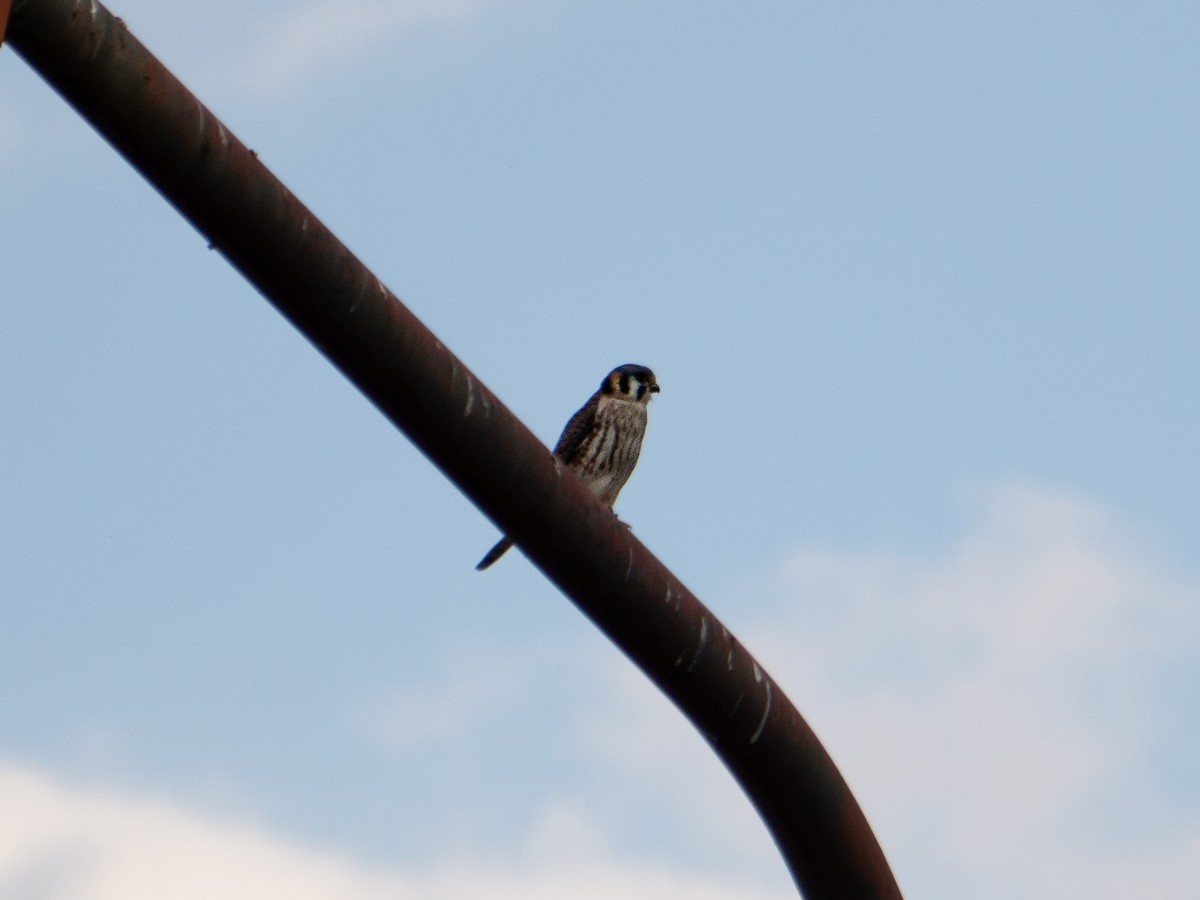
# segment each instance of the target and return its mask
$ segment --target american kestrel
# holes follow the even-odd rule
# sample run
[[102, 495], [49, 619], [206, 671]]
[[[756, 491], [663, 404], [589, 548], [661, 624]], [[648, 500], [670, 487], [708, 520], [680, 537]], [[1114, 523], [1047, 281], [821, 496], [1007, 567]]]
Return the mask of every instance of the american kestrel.
[[[660, 390], [652, 370], [641, 365], [627, 364], [610, 371], [596, 392], [569, 420], [553, 451], [555, 456], [580, 476], [601, 501], [611, 507], [634, 469], [639, 456], [647, 421], [647, 407], [653, 394]], [[489, 567], [514, 545], [506, 535], [489, 551], [475, 568], [480, 571]]]

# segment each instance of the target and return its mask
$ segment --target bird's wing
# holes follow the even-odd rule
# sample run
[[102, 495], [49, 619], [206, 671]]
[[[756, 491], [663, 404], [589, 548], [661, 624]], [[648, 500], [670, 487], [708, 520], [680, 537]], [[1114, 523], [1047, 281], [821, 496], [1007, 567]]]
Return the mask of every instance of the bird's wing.
[[593, 428], [599, 403], [599, 393], [592, 396], [585, 405], [576, 412], [567, 423], [553, 451], [554, 455], [558, 457], [565, 464], [570, 464], [578, 453], [586, 437]]

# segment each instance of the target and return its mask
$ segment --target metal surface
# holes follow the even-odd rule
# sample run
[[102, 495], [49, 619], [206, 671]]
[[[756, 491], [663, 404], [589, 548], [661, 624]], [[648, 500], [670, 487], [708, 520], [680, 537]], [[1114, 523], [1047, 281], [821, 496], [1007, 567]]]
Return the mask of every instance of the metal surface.
[[764, 819], [803, 894], [810, 898], [899, 898], [899, 891], [870, 828], [840, 775], [809, 727], [771, 679], [727, 630], [574, 476], [559, 469], [549, 452], [365, 267], [104, 8], [86, 0], [15, 0], [8, 42], [122, 154], [476, 504], [674, 701], [725, 762]]

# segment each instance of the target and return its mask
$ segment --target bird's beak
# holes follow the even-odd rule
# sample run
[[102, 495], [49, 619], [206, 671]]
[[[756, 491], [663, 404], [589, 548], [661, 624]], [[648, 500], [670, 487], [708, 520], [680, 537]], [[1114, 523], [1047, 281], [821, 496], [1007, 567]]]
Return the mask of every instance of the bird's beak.
[[649, 389], [651, 393], [660, 393], [660, 386], [656, 383], [651, 385]]

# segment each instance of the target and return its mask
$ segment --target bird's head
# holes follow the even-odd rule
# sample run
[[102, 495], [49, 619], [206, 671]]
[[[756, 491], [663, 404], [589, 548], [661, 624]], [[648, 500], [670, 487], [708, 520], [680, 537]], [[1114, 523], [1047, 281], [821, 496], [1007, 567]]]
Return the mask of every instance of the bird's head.
[[634, 364], [625, 364], [611, 371], [601, 385], [601, 392], [609, 396], [648, 404], [653, 394], [660, 390], [653, 372], [647, 367]]

